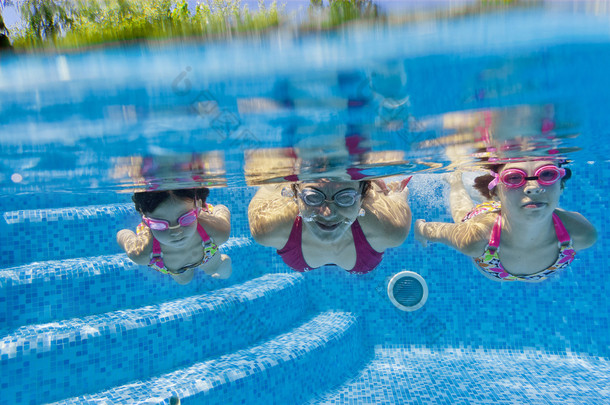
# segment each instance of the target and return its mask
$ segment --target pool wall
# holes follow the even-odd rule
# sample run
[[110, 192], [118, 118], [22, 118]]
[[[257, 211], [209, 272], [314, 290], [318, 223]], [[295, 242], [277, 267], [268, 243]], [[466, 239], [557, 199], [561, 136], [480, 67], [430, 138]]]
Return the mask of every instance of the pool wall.
[[[11, 261], [1, 272], [0, 318], [4, 327], [2, 346], [2, 394], [24, 403], [39, 403], [90, 393], [173, 370], [204, 376], [216, 367], [230, 369], [227, 363], [198, 370], [193, 361], [239, 352], [310, 318], [300, 327], [334, 320], [351, 332], [334, 332], [338, 358], [314, 373], [308, 390], [289, 384], [286, 376], [270, 378], [279, 393], [304, 400], [317, 389], [337, 384], [373, 355], [373, 348], [416, 348], [434, 350], [504, 350], [507, 356], [529, 353], [609, 357], [607, 282], [597, 264], [604, 250], [603, 191], [595, 180], [608, 171], [607, 163], [577, 165], [564, 193], [562, 207], [578, 210], [592, 221], [600, 230], [600, 243], [579, 255], [571, 268], [549, 282], [538, 284], [492, 282], [480, 275], [466, 258], [439, 244], [423, 249], [410, 236], [401, 247], [388, 250], [381, 265], [371, 273], [359, 276], [328, 266], [302, 275], [287, 268], [272, 250], [255, 245], [248, 233], [246, 209], [255, 189], [213, 190], [209, 201], [226, 203], [232, 211], [233, 234], [225, 250], [232, 258], [235, 272], [230, 280], [212, 280], [200, 275], [189, 286], [178, 286], [157, 273], [132, 264], [117, 248], [113, 234], [124, 225], [134, 227], [138, 217], [129, 203], [5, 212], [0, 245], [13, 245], [17, 254], [4, 256]], [[413, 217], [450, 221], [445, 203], [447, 191], [441, 175], [416, 175], [410, 185]], [[394, 309], [385, 293], [389, 277], [402, 270], [416, 271], [426, 279], [430, 291], [424, 308], [410, 314]], [[67, 250], [45, 260], [33, 246], [52, 246], [57, 242]], [[313, 335], [297, 328], [289, 339], [314, 339]], [[212, 394], [194, 389], [192, 397], [214, 402]], [[140, 390], [145, 392], [160, 384], [145, 379]], [[14, 244], [15, 238], [21, 235], [32, 235], [25, 245]], [[308, 354], [312, 365], [319, 364], [321, 354]], [[239, 385], [226, 389], [235, 393], [242, 392]], [[260, 347], [258, 356], [272, 349]]]

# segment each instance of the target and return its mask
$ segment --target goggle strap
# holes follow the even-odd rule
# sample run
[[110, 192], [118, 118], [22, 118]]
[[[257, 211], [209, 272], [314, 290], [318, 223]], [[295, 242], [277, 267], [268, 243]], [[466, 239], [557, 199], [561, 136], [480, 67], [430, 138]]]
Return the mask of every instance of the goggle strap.
[[494, 178], [488, 185], [488, 189], [491, 190], [498, 184], [499, 180], [499, 174], [493, 171], [490, 171], [490, 175], [494, 177]]

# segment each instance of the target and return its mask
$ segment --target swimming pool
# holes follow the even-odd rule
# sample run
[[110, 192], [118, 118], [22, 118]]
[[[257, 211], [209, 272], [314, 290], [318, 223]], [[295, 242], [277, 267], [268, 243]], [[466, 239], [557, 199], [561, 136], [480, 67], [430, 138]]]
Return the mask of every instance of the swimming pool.
[[[0, 244], [3, 262], [0, 272], [1, 387], [3, 403], [168, 403], [173, 394], [186, 403], [606, 403], [610, 398], [610, 350], [608, 281], [604, 276], [606, 243], [604, 172], [609, 174], [606, 113], [610, 39], [605, 11], [565, 5], [392, 26], [347, 28], [336, 33], [295, 37], [286, 33], [210, 45], [185, 44], [103, 49], [74, 54], [3, 57], [0, 63], [0, 150], [2, 154]], [[450, 163], [441, 146], [419, 147], [447, 134], [433, 123], [444, 113], [516, 106], [553, 105], [574, 174], [563, 195], [561, 206], [581, 212], [598, 228], [600, 240], [559, 277], [541, 284], [490, 282], [473, 269], [470, 260], [439, 244], [423, 249], [410, 236], [402, 246], [388, 250], [380, 267], [365, 275], [353, 275], [329, 266], [304, 274], [292, 272], [271, 249], [258, 246], [249, 235], [246, 210], [256, 188], [248, 185], [252, 171], [246, 160], [248, 151], [301, 145], [329, 131], [345, 136], [354, 128], [369, 132], [373, 152], [402, 151], [407, 162], [436, 163], [434, 171], [416, 164], [366, 167], [369, 175], [415, 173], [410, 186], [412, 217], [450, 221], [442, 172]], [[136, 226], [138, 219], [127, 190], [196, 183], [213, 185], [209, 201], [226, 203], [232, 213], [232, 237], [223, 250], [233, 258], [233, 277], [218, 281], [201, 275], [184, 287], [128, 260], [114, 241], [118, 229]], [[397, 120], [432, 123], [425, 130], [383, 131], [375, 124], [380, 110], [366, 104], [370, 72], [392, 71], [402, 65], [406, 80], [389, 81], [388, 87], [403, 85], [409, 108]], [[416, 312], [401, 312], [392, 306], [385, 291], [390, 277], [404, 269], [422, 274], [430, 290], [426, 305]], [[205, 167], [190, 164], [202, 154]]]

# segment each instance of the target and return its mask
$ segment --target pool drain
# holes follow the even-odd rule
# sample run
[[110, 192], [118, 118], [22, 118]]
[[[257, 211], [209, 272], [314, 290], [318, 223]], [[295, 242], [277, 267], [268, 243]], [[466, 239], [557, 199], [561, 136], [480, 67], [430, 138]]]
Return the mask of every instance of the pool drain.
[[393, 276], [388, 285], [387, 290], [388, 295], [392, 303], [399, 309], [405, 311], [414, 311], [422, 307], [426, 302], [428, 295], [428, 288], [424, 279], [417, 273], [409, 271], [403, 271]]

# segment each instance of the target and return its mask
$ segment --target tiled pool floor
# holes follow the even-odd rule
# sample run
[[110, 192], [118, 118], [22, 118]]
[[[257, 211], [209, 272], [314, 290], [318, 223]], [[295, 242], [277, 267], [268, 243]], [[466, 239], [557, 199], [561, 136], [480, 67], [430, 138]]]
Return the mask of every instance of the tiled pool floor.
[[551, 355], [538, 352], [513, 353], [503, 350], [480, 350], [466, 349], [434, 351], [427, 349], [385, 348], [377, 347], [374, 359], [355, 376], [340, 387], [314, 399], [310, 403], [321, 404], [509, 404], [595, 404], [610, 403], [610, 360], [588, 357]]

